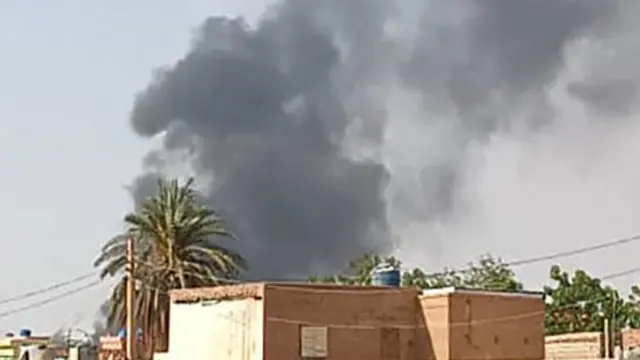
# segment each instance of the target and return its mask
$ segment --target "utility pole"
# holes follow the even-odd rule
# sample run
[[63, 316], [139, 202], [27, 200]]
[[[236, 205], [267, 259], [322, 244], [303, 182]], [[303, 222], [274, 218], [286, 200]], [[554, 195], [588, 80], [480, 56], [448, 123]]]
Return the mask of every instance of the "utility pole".
[[135, 314], [134, 303], [135, 305], [135, 283], [134, 274], [135, 258], [134, 239], [130, 236], [127, 240], [126, 267], [126, 314], [127, 318], [126, 327], [126, 360], [136, 360], [136, 343]]
[[611, 358], [610, 353], [610, 347], [611, 343], [610, 334], [610, 322], [608, 317], [604, 317], [604, 349], [605, 354], [604, 358], [606, 359], [610, 359]]

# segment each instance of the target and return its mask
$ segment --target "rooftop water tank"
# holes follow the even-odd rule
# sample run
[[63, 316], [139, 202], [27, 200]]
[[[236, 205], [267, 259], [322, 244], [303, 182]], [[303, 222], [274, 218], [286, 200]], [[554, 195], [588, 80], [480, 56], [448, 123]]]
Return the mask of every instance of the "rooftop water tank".
[[[126, 330], [127, 329], [121, 328], [118, 333], [118, 337], [123, 338], [125, 338], [127, 333]], [[138, 327], [136, 333], [137, 337], [141, 337], [142, 335], [142, 329]]]
[[400, 270], [394, 267], [389, 264], [384, 263], [377, 266], [372, 270], [371, 275], [372, 281], [372, 285], [377, 286], [381, 286], [400, 287], [401, 283], [401, 275]]
[[20, 328], [19, 335], [20, 337], [24, 337], [26, 338], [31, 337], [32, 333], [31, 329], [25, 328], [21, 329]]

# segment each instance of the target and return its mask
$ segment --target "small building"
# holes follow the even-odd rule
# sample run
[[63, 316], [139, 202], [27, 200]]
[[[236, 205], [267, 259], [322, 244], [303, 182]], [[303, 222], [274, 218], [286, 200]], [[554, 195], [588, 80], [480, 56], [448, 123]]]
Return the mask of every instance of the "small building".
[[[418, 312], [422, 312], [420, 317], [426, 326], [426, 334], [418, 332], [417, 341], [426, 344], [427, 353], [418, 353], [417, 359], [458, 360], [476, 359], [515, 360], [540, 360], [545, 358], [544, 337], [544, 322], [545, 306], [542, 292], [500, 292], [455, 288], [425, 290], [419, 297]], [[426, 348], [420, 345], [419, 349]]]
[[[119, 335], [112, 335], [100, 336], [97, 349], [98, 360], [124, 360], [126, 357], [126, 333], [123, 329]], [[137, 337], [137, 352], [136, 356], [141, 359], [146, 359], [152, 356], [152, 354], [145, 354], [141, 336], [140, 333]]]
[[636, 358], [640, 357], [640, 329], [627, 328], [620, 332], [619, 343], [619, 350], [623, 358], [636, 357]]
[[103, 336], [99, 338], [98, 351], [98, 360], [124, 360], [126, 356], [125, 350], [126, 350], [125, 344], [125, 340], [120, 336]]
[[542, 360], [544, 356], [544, 302], [540, 293], [505, 293], [449, 288], [421, 291], [410, 288], [278, 283], [256, 283], [219, 287], [176, 290], [171, 293], [169, 353], [157, 354], [158, 359], [182, 360], [261, 360], [308, 359], [351, 360], [458, 360], [481, 359], [512, 360]]
[[12, 360], [19, 359], [21, 353], [24, 348], [35, 346], [48, 346], [51, 342], [51, 338], [47, 336], [8, 336], [0, 340], [0, 360]]

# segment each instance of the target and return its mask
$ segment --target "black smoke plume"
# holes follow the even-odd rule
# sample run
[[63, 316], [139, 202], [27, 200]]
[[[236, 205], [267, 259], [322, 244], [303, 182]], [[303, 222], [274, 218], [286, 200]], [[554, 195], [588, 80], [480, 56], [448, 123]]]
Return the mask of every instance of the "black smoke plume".
[[[413, 221], [427, 223], [451, 216], [455, 211], [457, 190], [468, 144], [484, 142], [492, 133], [509, 128], [515, 120], [513, 114], [524, 104], [536, 104], [537, 111], [520, 121], [537, 130], [554, 121], [542, 94], [564, 65], [563, 48], [569, 43], [584, 36], [596, 36], [617, 14], [618, 2], [597, 0], [437, 0], [426, 2], [399, 0], [290, 0], [274, 5], [254, 27], [239, 19], [215, 17], [206, 19], [186, 56], [160, 72], [137, 99], [130, 118], [134, 131], [145, 138], [165, 133], [163, 148], [151, 154], [145, 163], [146, 173], [137, 180], [133, 196], [139, 198], [148, 193], [153, 177], [185, 162], [200, 177], [213, 179], [205, 196], [212, 207], [221, 211], [242, 240], [233, 246], [249, 260], [250, 276], [265, 278], [303, 276], [313, 271], [332, 271], [342, 267], [346, 260], [371, 249], [383, 253], [394, 250], [401, 224]], [[392, 169], [395, 158], [384, 158], [382, 149], [404, 141], [400, 138], [385, 138], [386, 129], [400, 118], [388, 99], [398, 92], [415, 96], [420, 110], [410, 121], [429, 126], [443, 124], [449, 129], [438, 137], [447, 144], [417, 171], [419, 188], [401, 188], [393, 194], [386, 193], [388, 184], [399, 179]], [[597, 96], [597, 92], [575, 85], [584, 97]], [[186, 153], [186, 159], [167, 160], [167, 154]], [[435, 135], [425, 133], [425, 143]]]

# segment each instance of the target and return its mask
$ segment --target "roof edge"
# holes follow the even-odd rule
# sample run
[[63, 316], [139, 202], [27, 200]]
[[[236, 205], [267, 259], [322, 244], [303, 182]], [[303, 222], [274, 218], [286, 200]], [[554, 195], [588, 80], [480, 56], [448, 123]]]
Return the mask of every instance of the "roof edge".
[[459, 287], [444, 287], [446, 288], [427, 289], [422, 291], [421, 296], [425, 297], [436, 296], [441, 296], [455, 294], [467, 294], [484, 295], [493, 296], [512, 297], [527, 298], [544, 299], [544, 293], [540, 291], [521, 291], [515, 292], [501, 291], [497, 291]]
[[170, 299], [172, 303], [187, 303], [211, 300], [227, 300], [253, 298], [263, 298], [264, 294], [264, 283], [245, 283], [241, 284], [227, 285], [211, 287], [193, 288], [170, 290]]

